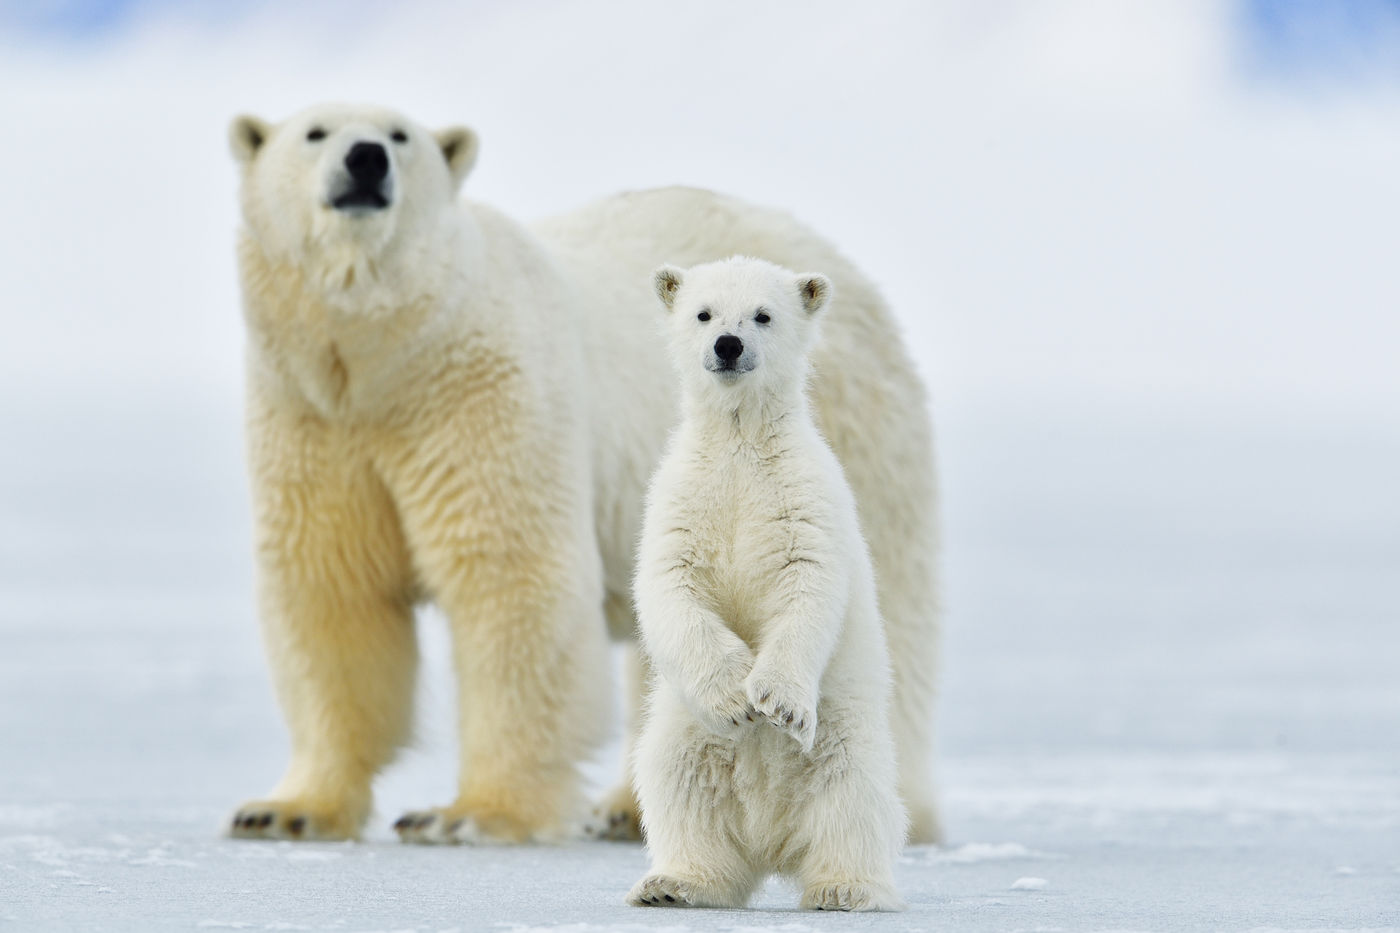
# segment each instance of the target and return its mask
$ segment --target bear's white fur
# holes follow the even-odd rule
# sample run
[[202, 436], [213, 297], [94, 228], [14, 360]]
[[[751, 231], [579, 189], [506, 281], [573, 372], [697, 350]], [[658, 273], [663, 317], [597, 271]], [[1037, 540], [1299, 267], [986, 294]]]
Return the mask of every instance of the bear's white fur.
[[891, 680], [871, 561], [859, 526], [856, 503], [834, 455], [818, 432], [806, 399], [807, 353], [832, 289], [823, 275], [797, 275], [759, 259], [736, 258], [689, 269], [662, 268], [656, 286], [670, 312], [671, 357], [682, 384], [682, 420], [650, 484], [634, 592], [643, 646], [658, 675], [635, 760], [635, 778], [653, 869], [628, 895], [633, 905], [743, 906], [769, 872], [789, 874], [803, 884], [802, 907], [855, 910], [898, 909], [891, 869], [905, 831], [887, 712]]
[[[923, 392], [884, 304], [867, 281], [828, 245], [787, 216], [702, 191], [677, 188], [621, 195], [526, 229], [492, 209], [454, 197], [477, 154], [476, 136], [462, 128], [432, 134], [393, 111], [323, 104], [275, 125], [247, 116], [233, 121], [230, 142], [242, 169], [243, 226], [238, 248], [247, 327], [247, 434], [255, 513], [261, 613], [270, 664], [292, 740], [292, 763], [274, 791], [236, 812], [235, 835], [287, 838], [355, 837], [371, 809], [371, 780], [409, 738], [416, 653], [411, 610], [429, 598], [449, 617], [459, 689], [460, 775], [457, 799], [446, 807], [410, 812], [396, 824], [403, 839], [427, 842], [542, 839], [559, 835], [580, 812], [578, 765], [607, 729], [606, 635], [632, 637], [631, 578], [645, 488], [678, 409], [658, 330], [648, 276], [663, 261], [694, 264], [741, 252], [829, 272], [839, 293], [814, 356], [814, 401], [821, 427], [843, 462], [867, 528], [895, 659], [895, 721], [902, 791], [915, 816], [915, 839], [933, 838], [936, 827], [928, 769], [937, 630], [933, 580], [935, 540], [931, 444]], [[635, 801], [625, 780], [603, 805], [605, 834], [635, 834]], [[374, 191], [358, 190], [347, 159], [356, 143], [382, 149], [383, 177]], [[634, 707], [646, 671], [632, 660]]]

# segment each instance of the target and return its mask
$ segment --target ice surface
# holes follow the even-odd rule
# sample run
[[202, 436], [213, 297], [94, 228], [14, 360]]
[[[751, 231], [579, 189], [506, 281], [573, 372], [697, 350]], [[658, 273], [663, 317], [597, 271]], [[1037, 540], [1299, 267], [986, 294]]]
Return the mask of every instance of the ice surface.
[[[1394, 224], [1400, 213], [1400, 109], [1391, 90], [1297, 101], [1234, 73], [1222, 3], [1066, 4], [820, 4], [798, 17], [789, 5], [511, 4], [268, 8], [217, 28], [160, 19], [114, 41], [58, 48], [0, 35], [0, 163], [7, 186], [0, 257], [0, 929], [445, 931], [1188, 930], [1400, 930], [1400, 380]], [[797, 914], [791, 888], [770, 883], [751, 911], [677, 912], [623, 908], [621, 898], [647, 865], [640, 847], [594, 843], [527, 849], [405, 848], [387, 828], [401, 810], [449, 800], [454, 771], [443, 622], [425, 613], [421, 743], [379, 783], [377, 816], [358, 846], [233, 842], [219, 835], [233, 805], [270, 787], [286, 760], [286, 742], [257, 643], [238, 409], [240, 328], [231, 258], [235, 183], [222, 132], [236, 110], [277, 115], [326, 97], [385, 100], [435, 123], [473, 122], [486, 140], [469, 192], [527, 218], [624, 187], [682, 180], [790, 207], [829, 233], [882, 283], [934, 388], [944, 489], [947, 626], [939, 767], [949, 846], [909, 849], [896, 867], [907, 914], [849, 917]], [[588, 768], [598, 789], [616, 778], [615, 745]]]

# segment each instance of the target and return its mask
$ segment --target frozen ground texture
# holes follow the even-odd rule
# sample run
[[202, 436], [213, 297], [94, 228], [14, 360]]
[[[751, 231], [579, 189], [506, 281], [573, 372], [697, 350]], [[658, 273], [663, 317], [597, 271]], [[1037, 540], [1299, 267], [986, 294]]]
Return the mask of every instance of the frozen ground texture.
[[[624, 929], [663, 924], [669, 929], [1351, 929], [1400, 927], [1400, 688], [1396, 679], [1394, 507], [1370, 499], [1400, 462], [1397, 450], [1322, 438], [1281, 449], [1265, 442], [1121, 432], [1106, 441], [975, 432], [987, 463], [949, 451], [949, 486], [970, 499], [950, 510], [950, 600], [941, 768], [950, 846], [908, 851], [897, 874], [909, 913], [844, 919], [788, 913], [796, 894], [773, 885], [752, 912], [641, 912], [620, 902], [645, 865], [642, 849], [613, 843], [516, 850], [402, 847], [386, 826], [399, 810], [449, 799], [453, 770], [441, 623], [423, 620], [428, 669], [423, 746], [382, 781], [379, 813], [363, 845], [258, 844], [218, 838], [229, 808], [275, 780], [286, 748], [259, 654], [249, 597], [242, 519], [210, 489], [239, 483], [232, 412], [157, 411], [121, 444], [99, 418], [74, 413], [67, 423], [110, 444], [99, 468], [106, 482], [81, 503], [89, 525], [51, 527], [54, 512], [74, 508], [69, 475], [2, 476], [15, 495], [6, 514], [0, 691], [0, 922], [25, 929]], [[1181, 487], [1149, 496], [1110, 477], [1101, 463], [1159, 485], [1161, 443], [1182, 457]], [[1325, 482], [1314, 501], [1274, 507], [1275, 484], [1302, 490], [1316, 476]], [[54, 463], [75, 462], [58, 448], [28, 452]], [[609, 780], [613, 761], [600, 760], [595, 779]], [[1347, 463], [1375, 468], [1340, 480]], [[1371, 561], [1367, 534], [1386, 550]], [[1033, 480], [1015, 465], [1036, 458]]]
[[[0, 930], [831, 930], [1400, 930], [1400, 387], [1394, 218], [1400, 215], [1400, 115], [1393, 91], [1256, 87], [1218, 3], [1034, 4], [817, 4], [799, 18], [789, 5], [512, 4], [271, 8], [218, 27], [160, 21], [109, 42], [63, 48], [0, 35], [0, 167], [8, 184], [0, 268]], [[423, 741], [380, 783], [379, 811], [363, 845], [236, 844], [218, 835], [231, 807], [275, 781], [287, 748], [257, 643], [238, 419], [240, 329], [232, 269], [233, 185], [222, 129], [236, 110], [281, 114], [323, 97], [386, 100], [436, 123], [471, 121], [486, 139], [470, 193], [528, 218], [622, 187], [686, 180], [789, 206], [835, 237], [887, 289], [935, 393], [945, 497], [947, 628], [940, 765], [949, 847], [908, 851], [897, 876], [909, 913], [842, 918], [789, 912], [796, 895], [774, 884], [750, 912], [651, 912], [620, 906], [646, 861], [639, 847], [583, 843], [556, 849], [417, 849], [396, 844], [387, 825], [401, 810], [451, 798], [454, 762], [442, 622], [424, 616]], [[615, 747], [589, 770], [600, 787], [616, 773]]]

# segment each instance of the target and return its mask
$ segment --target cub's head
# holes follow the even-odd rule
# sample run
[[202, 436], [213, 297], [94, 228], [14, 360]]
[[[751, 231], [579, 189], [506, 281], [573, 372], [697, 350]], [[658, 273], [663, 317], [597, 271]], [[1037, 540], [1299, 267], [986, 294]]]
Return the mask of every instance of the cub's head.
[[828, 279], [819, 274], [799, 274], [758, 258], [736, 257], [683, 270], [666, 265], [654, 273], [654, 286], [669, 314], [669, 334], [672, 359], [688, 392], [732, 400], [750, 392], [783, 393], [802, 387], [807, 369], [806, 358], [817, 332], [816, 322], [829, 303], [832, 289]]
[[229, 131], [231, 150], [242, 167], [242, 208], [247, 227], [270, 253], [299, 254], [318, 245], [352, 245], [359, 251], [373, 252], [414, 226], [426, 224], [455, 199], [455, 193], [476, 159], [478, 144], [474, 132], [457, 126], [433, 134], [393, 111], [365, 106], [319, 104], [275, 125], [252, 116], [235, 117]]

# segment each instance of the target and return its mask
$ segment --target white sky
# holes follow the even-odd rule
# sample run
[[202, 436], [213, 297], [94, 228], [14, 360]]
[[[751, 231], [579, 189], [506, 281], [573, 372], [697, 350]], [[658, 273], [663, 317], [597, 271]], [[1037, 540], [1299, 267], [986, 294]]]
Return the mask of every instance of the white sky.
[[1069, 407], [1232, 412], [1248, 417], [1379, 418], [1393, 430], [1400, 415], [1400, 278], [1393, 272], [1400, 198], [1400, 97], [1379, 88], [1302, 95], [1244, 77], [1227, 5], [1200, 0], [1129, 4], [1111, 2], [785, 3], [624, 3], [316, 5], [267, 10], [234, 24], [151, 23], [107, 44], [5, 49], [0, 56], [0, 175], [8, 185], [0, 231], [0, 290], [8, 339], [0, 340], [0, 394], [6, 406], [40, 404], [45, 396], [131, 391], [237, 400], [242, 333], [232, 261], [236, 177], [224, 142], [227, 120], [241, 110], [276, 118], [323, 98], [389, 103], [428, 124], [467, 122], [483, 135], [483, 155], [465, 191], [527, 220], [624, 188], [685, 181], [792, 208], [872, 272], [895, 304], [946, 418]]

